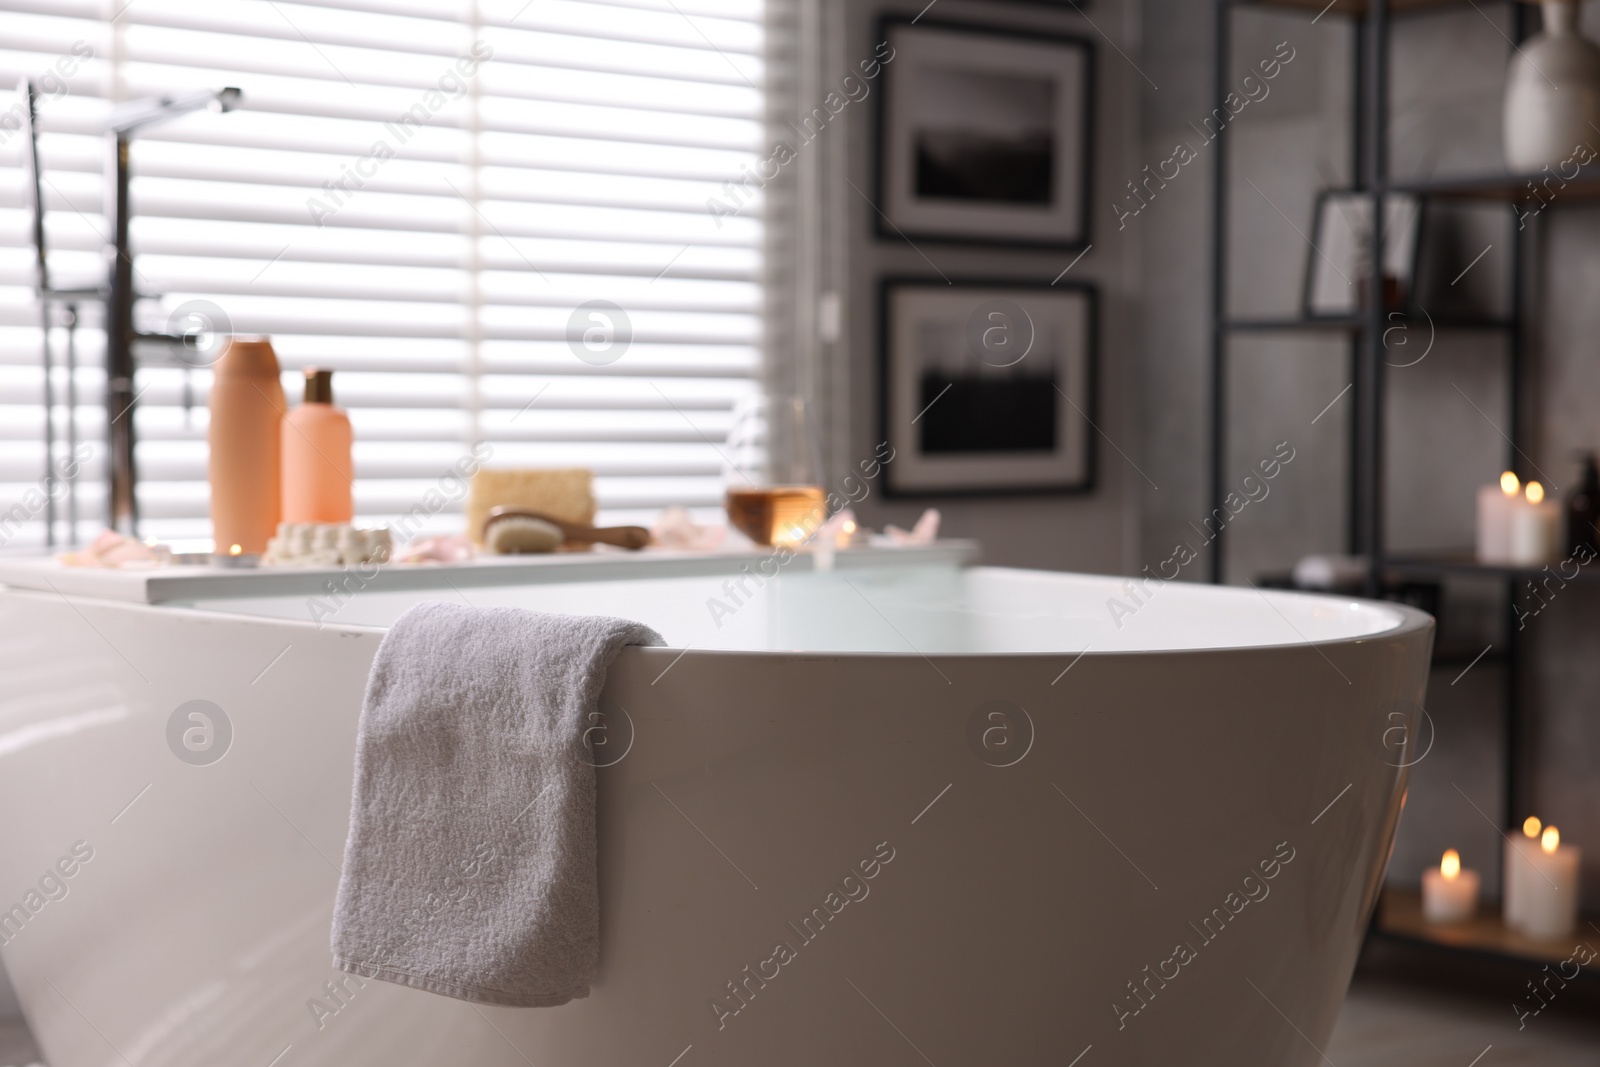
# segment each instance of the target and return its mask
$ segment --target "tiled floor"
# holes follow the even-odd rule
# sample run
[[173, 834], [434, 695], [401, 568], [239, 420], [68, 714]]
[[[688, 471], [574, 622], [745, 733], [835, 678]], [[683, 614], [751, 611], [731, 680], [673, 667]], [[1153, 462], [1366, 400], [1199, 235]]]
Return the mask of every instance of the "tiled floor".
[[[1351, 989], [1331, 1043], [1324, 1051], [1327, 1063], [1345, 1067], [1600, 1067], [1600, 1018], [1589, 1024], [1554, 1016], [1531, 1018], [1520, 1032], [1509, 1000], [1504, 1004], [1419, 991], [1417, 987], [1359, 978]], [[0, 1067], [17, 1067], [34, 1062], [34, 1050], [25, 1028], [0, 1024]]]
[[1502, 1002], [1422, 991], [1417, 986], [1393, 984], [1378, 979], [1358, 979], [1351, 989], [1325, 1057], [1339, 1067], [1507, 1067], [1524, 1064], [1540, 1067], [1600, 1067], [1600, 1017], [1587, 1023], [1548, 1012], [1528, 1019], [1520, 1031], [1510, 992]]

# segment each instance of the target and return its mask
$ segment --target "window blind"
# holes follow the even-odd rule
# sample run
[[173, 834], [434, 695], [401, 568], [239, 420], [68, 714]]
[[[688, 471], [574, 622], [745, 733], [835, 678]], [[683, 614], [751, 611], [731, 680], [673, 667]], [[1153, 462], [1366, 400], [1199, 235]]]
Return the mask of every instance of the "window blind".
[[[53, 285], [98, 285], [105, 278], [104, 127], [116, 102], [196, 89], [241, 88], [239, 111], [189, 114], [142, 131], [132, 143], [131, 227], [140, 329], [270, 335], [283, 367], [286, 394], [299, 397], [304, 366], [334, 368], [335, 398], [354, 421], [357, 521], [386, 521], [411, 509], [476, 441], [490, 445], [490, 465], [590, 466], [605, 519], [647, 522], [662, 505], [683, 504], [709, 512], [721, 502], [721, 447], [736, 399], [760, 388], [764, 206], [758, 186], [741, 182], [762, 156], [766, 104], [761, 0], [0, 0], [0, 103], [15, 112], [10, 86], [25, 75], [39, 84], [43, 197]], [[17, 501], [37, 503], [45, 469], [45, 384], [22, 166], [25, 137], [0, 113], [0, 538], [8, 548], [43, 543], [43, 508], [19, 525]], [[205, 351], [175, 359], [164, 346], [141, 345], [135, 418], [140, 535], [180, 541], [207, 538]], [[65, 329], [52, 329], [55, 456], [59, 469], [73, 435], [80, 444], [76, 494], [80, 541], [105, 523], [105, 420], [101, 310], [84, 305], [69, 399]], [[57, 505], [57, 542], [67, 538], [65, 502]]]

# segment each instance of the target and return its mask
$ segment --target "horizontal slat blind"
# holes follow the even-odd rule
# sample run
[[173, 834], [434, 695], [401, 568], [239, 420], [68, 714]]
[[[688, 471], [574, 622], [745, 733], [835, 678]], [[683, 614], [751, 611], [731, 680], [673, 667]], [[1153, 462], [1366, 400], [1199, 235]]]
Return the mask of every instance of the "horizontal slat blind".
[[[717, 217], [707, 208], [763, 156], [764, 0], [22, 0], [0, 0], [0, 91], [26, 75], [40, 82], [47, 240], [57, 287], [103, 282], [105, 124], [116, 101], [228, 85], [244, 90], [243, 108], [230, 114], [193, 113], [143, 131], [132, 144], [132, 224], [140, 329], [169, 330], [175, 310], [197, 300], [217, 306], [235, 333], [271, 335], [293, 399], [305, 365], [333, 367], [336, 401], [349, 410], [356, 429], [356, 505], [361, 521], [384, 521], [411, 509], [475, 441], [493, 446], [492, 465], [591, 466], [607, 519], [644, 521], [670, 502], [711, 510], [720, 502], [720, 447], [735, 399], [760, 387], [763, 217], [759, 190], [741, 185], [738, 213]], [[36, 498], [45, 466], [41, 325], [32, 280], [20, 133], [0, 117], [0, 548], [41, 544], [42, 521], [12, 533], [5, 509]], [[178, 541], [208, 537], [205, 444], [209, 371], [176, 363], [161, 347], [143, 347], [136, 385], [141, 534]], [[67, 456], [67, 425], [92, 453], [77, 476], [80, 539], [104, 524], [104, 346], [99, 305], [88, 304], [76, 337], [75, 407], [68, 411], [64, 329], [52, 330], [57, 461]], [[634, 336], [623, 358], [602, 367], [580, 360], [567, 345], [568, 318], [593, 299], [623, 307]]]

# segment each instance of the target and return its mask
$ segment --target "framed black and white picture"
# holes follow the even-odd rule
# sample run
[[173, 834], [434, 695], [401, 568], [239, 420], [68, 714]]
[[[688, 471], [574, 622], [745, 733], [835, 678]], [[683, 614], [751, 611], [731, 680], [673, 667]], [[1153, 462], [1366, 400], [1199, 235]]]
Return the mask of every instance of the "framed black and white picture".
[[[1310, 318], [1341, 318], [1355, 315], [1366, 305], [1371, 268], [1373, 237], [1373, 199], [1370, 193], [1344, 190], [1325, 190], [1317, 197], [1305, 287], [1305, 315]], [[1410, 304], [1414, 291], [1422, 213], [1421, 199], [1413, 194], [1390, 193], [1385, 196], [1383, 251], [1383, 285], [1385, 310], [1399, 310]]]
[[882, 237], [1079, 249], [1087, 246], [1093, 69], [1093, 46], [1083, 38], [961, 24], [888, 18], [881, 21], [881, 36], [892, 48], [879, 105], [877, 228]]
[[1095, 481], [1095, 452], [1092, 426], [1095, 408], [1097, 293], [1091, 285], [956, 280], [884, 279], [881, 291], [880, 436], [894, 448], [894, 460], [885, 465], [886, 494], [899, 497], [1090, 491]]

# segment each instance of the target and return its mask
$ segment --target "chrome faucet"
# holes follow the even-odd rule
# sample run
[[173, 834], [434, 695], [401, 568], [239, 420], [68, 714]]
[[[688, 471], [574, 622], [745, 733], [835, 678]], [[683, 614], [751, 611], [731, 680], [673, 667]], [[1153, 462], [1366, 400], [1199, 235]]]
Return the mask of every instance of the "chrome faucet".
[[137, 333], [134, 321], [135, 292], [129, 235], [130, 143], [137, 133], [149, 127], [197, 110], [233, 111], [241, 104], [242, 90], [231, 87], [218, 90], [204, 90], [128, 102], [115, 109], [107, 129], [112, 180], [107, 189], [106, 216], [111, 229], [109, 284], [106, 294], [106, 405], [109, 496], [107, 522], [112, 529], [133, 536], [137, 524], [134, 411], [136, 403], [134, 343], [144, 340], [180, 344], [186, 339], [174, 335]]

